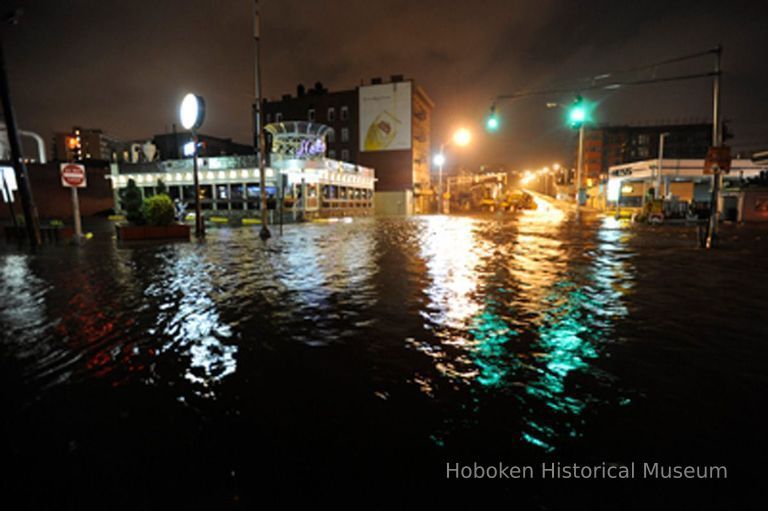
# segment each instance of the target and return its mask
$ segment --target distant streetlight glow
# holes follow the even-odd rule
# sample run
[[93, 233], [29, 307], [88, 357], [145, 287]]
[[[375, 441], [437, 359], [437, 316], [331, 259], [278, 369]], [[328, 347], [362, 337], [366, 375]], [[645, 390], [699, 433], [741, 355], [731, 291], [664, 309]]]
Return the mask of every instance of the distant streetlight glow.
[[444, 154], [440, 153], [439, 153], [434, 156], [433, 161], [435, 165], [439, 167], [444, 165], [446, 160]]
[[453, 142], [458, 146], [464, 146], [468, 145], [471, 141], [472, 136], [470, 131], [465, 128], [460, 128], [454, 133], [453, 138]]

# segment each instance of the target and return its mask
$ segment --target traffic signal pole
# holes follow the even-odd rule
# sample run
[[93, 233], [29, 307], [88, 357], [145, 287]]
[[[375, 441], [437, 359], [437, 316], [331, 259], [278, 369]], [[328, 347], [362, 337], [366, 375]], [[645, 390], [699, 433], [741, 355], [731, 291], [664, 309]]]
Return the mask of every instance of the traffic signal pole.
[[21, 199], [27, 234], [32, 250], [42, 243], [39, 227], [39, 220], [29, 181], [29, 174], [22, 155], [19, 133], [11, 100], [7, 75], [2, 33], [0, 29], [0, 100], [2, 104], [16, 179]]
[[584, 139], [584, 123], [582, 122], [579, 128], [579, 134], [578, 151], [576, 175], [576, 195], [575, 199], [576, 205], [576, 211], [578, 212], [581, 206], [582, 179], [583, 167]]

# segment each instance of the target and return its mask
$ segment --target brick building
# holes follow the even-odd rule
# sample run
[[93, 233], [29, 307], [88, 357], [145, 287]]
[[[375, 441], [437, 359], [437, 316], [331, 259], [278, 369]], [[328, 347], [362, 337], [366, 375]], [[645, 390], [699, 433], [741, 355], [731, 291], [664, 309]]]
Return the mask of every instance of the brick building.
[[712, 140], [712, 124], [695, 124], [654, 125], [644, 126], [605, 126], [589, 127], [585, 129], [584, 150], [584, 179], [587, 186], [607, 179], [609, 167], [622, 164], [651, 159], [658, 156], [660, 135], [668, 132], [664, 144], [664, 157], [672, 159], [699, 159], [705, 156]]

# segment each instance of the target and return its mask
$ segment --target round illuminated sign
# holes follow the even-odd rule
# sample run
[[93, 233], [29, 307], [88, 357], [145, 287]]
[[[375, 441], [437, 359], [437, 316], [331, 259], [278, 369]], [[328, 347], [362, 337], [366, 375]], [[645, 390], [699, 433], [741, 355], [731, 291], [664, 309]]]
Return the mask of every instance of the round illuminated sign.
[[197, 129], [202, 125], [205, 114], [205, 103], [202, 97], [189, 93], [184, 98], [181, 104], [180, 111], [181, 124], [186, 129]]

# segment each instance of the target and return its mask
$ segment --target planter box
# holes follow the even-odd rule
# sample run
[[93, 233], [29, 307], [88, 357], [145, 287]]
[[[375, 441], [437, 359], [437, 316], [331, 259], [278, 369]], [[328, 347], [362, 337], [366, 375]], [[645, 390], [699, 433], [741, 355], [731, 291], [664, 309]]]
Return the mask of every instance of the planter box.
[[122, 241], [148, 240], [159, 239], [181, 239], [190, 240], [190, 226], [182, 224], [174, 224], [167, 226], [142, 226], [120, 225], [116, 226], [117, 238]]

